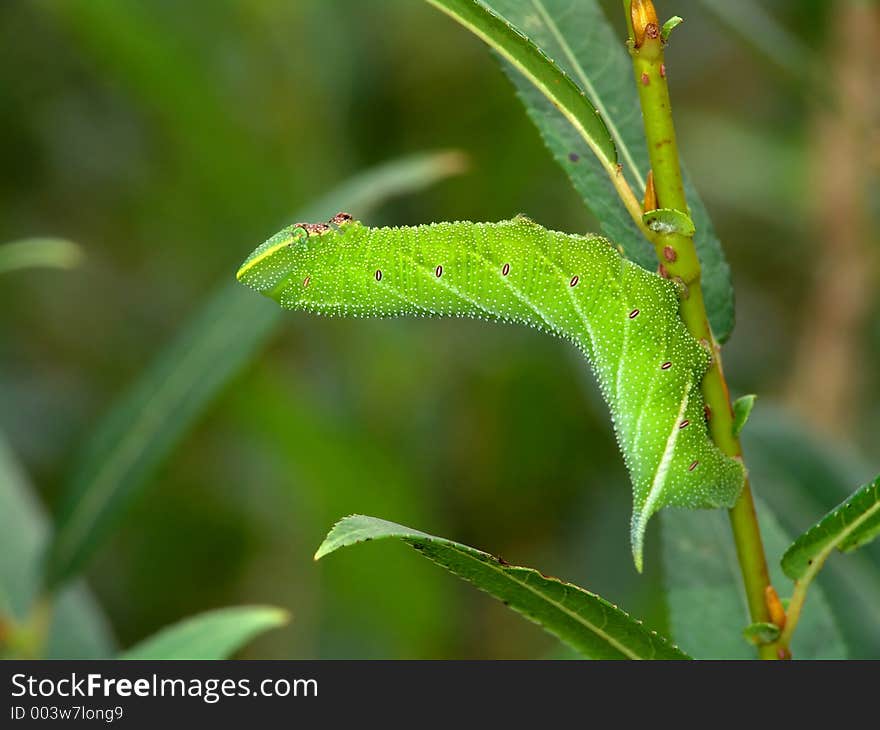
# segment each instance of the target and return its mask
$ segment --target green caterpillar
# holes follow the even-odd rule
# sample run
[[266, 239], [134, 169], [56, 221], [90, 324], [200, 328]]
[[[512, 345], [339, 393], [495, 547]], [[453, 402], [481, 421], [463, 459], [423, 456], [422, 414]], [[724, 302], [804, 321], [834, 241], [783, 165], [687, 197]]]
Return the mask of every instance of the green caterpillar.
[[624, 259], [607, 240], [594, 236], [569, 235], [545, 229], [523, 216], [497, 223], [455, 222], [396, 228], [369, 228], [341, 213], [325, 224], [298, 224], [284, 229], [257, 248], [239, 269], [237, 279], [288, 308], [326, 315], [375, 317], [414, 316], [458, 316], [524, 324], [572, 341], [587, 356], [611, 412], [617, 438], [635, 489], [631, 536], [635, 566], [641, 571], [645, 527], [651, 515], [664, 506], [699, 508], [731, 507], [745, 482], [742, 464], [722, 454], [708, 437], [699, 383], [709, 363], [709, 354], [687, 331], [679, 317], [675, 285]]

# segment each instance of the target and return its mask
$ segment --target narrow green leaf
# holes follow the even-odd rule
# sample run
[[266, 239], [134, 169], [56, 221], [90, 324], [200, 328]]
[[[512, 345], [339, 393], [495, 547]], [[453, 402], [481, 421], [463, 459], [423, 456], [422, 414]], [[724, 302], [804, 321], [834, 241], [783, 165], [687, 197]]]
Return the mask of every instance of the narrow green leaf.
[[544, 575], [533, 569], [511, 565], [489, 554], [464, 545], [379, 519], [360, 515], [352, 515], [337, 523], [317, 551], [316, 560], [343, 547], [375, 539], [398, 538], [415, 548], [424, 556], [498, 599], [530, 620], [538, 624], [587, 658], [600, 659], [688, 659], [686, 655], [624, 612], [601, 598], [578, 587]]
[[600, 113], [573, 80], [566, 74], [528, 38], [488, 6], [476, 0], [426, 0], [449, 15], [490, 46], [515, 68], [552, 103], [579, 134], [606, 169], [613, 169], [618, 160], [614, 141]]
[[646, 212], [643, 216], [643, 220], [650, 229], [658, 233], [675, 233], [690, 237], [694, 235], [695, 231], [695, 227], [693, 222], [687, 214], [675, 209], [661, 208]]
[[289, 619], [287, 612], [279, 608], [260, 606], [244, 606], [220, 609], [203, 613], [162, 629], [121, 654], [119, 659], [136, 660], [218, 660], [228, 658], [258, 635], [287, 623]]
[[[20, 624], [28, 622], [38, 600], [41, 581], [42, 553], [50, 536], [50, 524], [24, 472], [4, 439], [0, 434], [0, 537], [2, 544], [0, 551], [0, 620]], [[113, 640], [104, 616], [83, 583], [75, 583], [56, 596], [44, 657], [61, 659], [84, 659], [109, 657], [113, 649]]]
[[742, 486], [745, 474], [740, 463], [723, 455], [708, 437], [699, 385], [709, 357], [680, 321], [674, 285], [626, 260], [605, 239], [552, 232], [523, 217], [495, 224], [442, 223], [416, 227], [372, 229], [339, 215], [327, 224], [298, 224], [282, 230], [253, 252], [238, 272], [238, 279], [288, 308], [321, 314], [383, 317], [400, 316], [462, 316], [524, 324], [572, 341], [589, 359], [610, 409], [620, 447], [633, 481], [634, 501], [631, 536], [635, 565], [641, 570], [644, 534], [649, 517], [664, 506], [707, 508], [732, 505]]
[[672, 32], [680, 25], [684, 22], [684, 19], [679, 16], [673, 16], [662, 25], [661, 32], [661, 39], [665, 42], [667, 42]]
[[750, 624], [743, 631], [743, 636], [747, 642], [755, 646], [770, 644], [778, 639], [781, 632], [778, 626], [772, 623], [764, 622]]
[[739, 436], [748, 420], [750, 416], [757, 398], [753, 393], [739, 398], [733, 403], [734, 418], [732, 427], [734, 436]]
[[[827, 510], [827, 505], [839, 503], [851, 494], [853, 484], [864, 484], [874, 476], [875, 466], [850, 448], [835, 443], [825, 435], [812, 432], [802, 419], [796, 419], [768, 403], [754, 412], [743, 434], [743, 445], [748, 458], [750, 477], [778, 517], [788, 535], [798, 534]], [[880, 655], [880, 623], [876, 619], [876, 606], [880, 605], [880, 541], [875, 541], [841, 560], [830, 561], [823, 569], [818, 579], [844, 635], [851, 658], [870, 659]], [[814, 597], [811, 589], [807, 607]]]
[[836, 549], [846, 553], [855, 550], [880, 535], [880, 476], [872, 482], [862, 487], [849, 498], [831, 511], [790, 546], [782, 558], [782, 568], [791, 579], [800, 580], [819, 569], [827, 558]]
[[[250, 295], [234, 282], [220, 284], [126, 393], [122, 395], [84, 443], [64, 487], [56, 533], [50, 549], [47, 566], [49, 585], [57, 585], [80, 570], [101, 542], [123, 516], [128, 505], [148, 483], [157, 467], [163, 462], [223, 388], [255, 354], [275, 330], [280, 313], [268, 303]], [[461, 154], [446, 151], [411, 156], [376, 167], [345, 182], [337, 190], [302, 210], [301, 217], [323, 217], [346, 205], [363, 212], [394, 196], [417, 191], [462, 170], [464, 163]]]
[[79, 246], [65, 239], [53, 238], [29, 238], [0, 245], [0, 274], [21, 269], [37, 267], [44, 267], [68, 269], [77, 265], [82, 260], [82, 252]]
[[[742, 629], [751, 623], [741, 584], [742, 580], [727, 515], [720, 512], [698, 513], [670, 510], [661, 515], [663, 542], [663, 561], [672, 638], [689, 654], [700, 659], [755, 659], [755, 651], [742, 639]], [[846, 648], [834, 617], [823, 592], [815, 585], [791, 648], [797, 659], [841, 659], [847, 656]], [[792, 588], [773, 557], [781, 555], [789, 539], [768, 507], [759, 500], [757, 509], [766, 551], [770, 561], [771, 580], [781, 596], [787, 596]]]
[[[632, 73], [632, 66], [621, 36], [607, 20], [597, 0], [487, 0], [488, 4], [526, 35], [558, 64], [585, 91], [605, 122], [615, 143], [624, 174], [636, 193], [643, 193], [649, 164], [640, 108]], [[597, 163], [563, 115], [527, 80], [516, 74], [511, 77], [528, 112], [554, 157], [570, 177], [573, 185], [610, 239], [621, 245], [629, 258], [648, 269], [656, 268], [655, 253], [621, 202], [603, 167]], [[685, 188], [696, 232], [695, 241], [702, 267], [702, 284], [712, 329], [719, 342], [727, 341], [733, 329], [735, 314], [733, 289], [728, 265], [706, 209], [697, 192], [685, 173]]]

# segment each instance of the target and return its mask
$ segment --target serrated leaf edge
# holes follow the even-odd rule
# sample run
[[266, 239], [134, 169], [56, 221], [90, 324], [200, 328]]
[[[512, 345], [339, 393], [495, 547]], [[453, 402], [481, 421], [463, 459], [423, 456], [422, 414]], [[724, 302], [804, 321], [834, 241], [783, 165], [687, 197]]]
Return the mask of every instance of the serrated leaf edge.
[[[681, 660], [690, 658], [676, 645], [665, 637], [651, 629], [644, 627], [643, 621], [637, 619], [602, 597], [579, 586], [544, 574], [533, 568], [503, 563], [498, 557], [477, 548], [470, 547], [446, 538], [436, 536], [406, 527], [409, 535], [381, 535], [377, 539], [397, 538], [415, 548], [417, 540], [441, 545], [475, 561], [488, 566], [507, 579], [546, 601], [587, 629], [599, 636], [629, 659], [638, 660], [643, 658], [608, 635], [598, 626], [532, 587], [526, 582], [511, 576], [505, 568], [525, 571], [538, 575], [544, 580], [586, 595], [640, 626], [659, 642], [681, 653]], [[315, 561], [341, 548], [370, 541], [372, 537], [361, 538], [330, 547], [328, 543], [334, 532], [350, 519], [377, 519], [363, 514], [352, 514], [337, 520], [314, 555]], [[556, 632], [548, 628], [545, 624], [528, 614], [517, 611], [521, 615], [557, 636]], [[492, 594], [475, 582], [466, 581], [483, 592]], [[485, 558], [483, 561], [473, 552]], [[427, 556], [433, 563], [439, 562]]]

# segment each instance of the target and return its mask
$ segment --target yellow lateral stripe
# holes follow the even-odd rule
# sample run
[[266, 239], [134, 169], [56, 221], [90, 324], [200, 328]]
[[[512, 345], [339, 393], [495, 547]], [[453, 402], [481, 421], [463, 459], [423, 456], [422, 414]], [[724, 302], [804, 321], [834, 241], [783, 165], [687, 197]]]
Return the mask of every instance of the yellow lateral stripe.
[[239, 280], [252, 268], [259, 263], [279, 250], [288, 245], [294, 240], [293, 234], [281, 241], [276, 245], [263, 252], [259, 255], [244, 263], [236, 273], [236, 278]]

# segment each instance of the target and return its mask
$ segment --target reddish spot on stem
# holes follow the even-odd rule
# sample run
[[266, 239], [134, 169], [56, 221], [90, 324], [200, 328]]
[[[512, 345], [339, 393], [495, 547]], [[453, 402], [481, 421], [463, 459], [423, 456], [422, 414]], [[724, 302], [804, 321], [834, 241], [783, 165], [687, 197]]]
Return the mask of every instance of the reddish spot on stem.
[[648, 86], [650, 83], [650, 78], [647, 72], [643, 72], [641, 76], [641, 82], [644, 86]]
[[570, 287], [574, 287], [578, 284], [579, 280], [579, 276], [575, 274], [570, 281]]
[[665, 266], [661, 263], [658, 268], [658, 272], [661, 277], [667, 279], [671, 278]]
[[660, 67], [660, 75], [662, 78], [666, 78], [666, 68], [665, 63], [662, 63]]
[[663, 256], [667, 262], [674, 263], [677, 259], [677, 253], [673, 247], [666, 245], [663, 250]]

